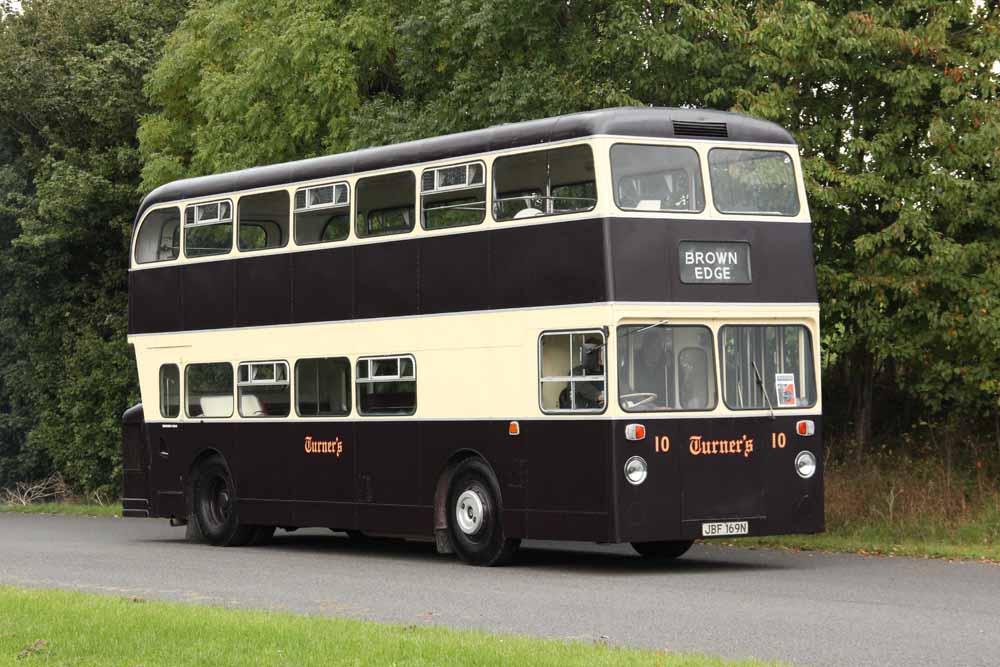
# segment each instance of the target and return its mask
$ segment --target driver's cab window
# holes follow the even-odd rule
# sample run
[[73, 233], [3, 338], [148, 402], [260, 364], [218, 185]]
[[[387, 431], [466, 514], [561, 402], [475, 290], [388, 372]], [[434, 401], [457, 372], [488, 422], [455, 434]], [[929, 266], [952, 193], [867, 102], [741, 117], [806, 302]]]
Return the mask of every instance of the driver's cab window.
[[588, 211], [596, 207], [597, 199], [593, 154], [589, 146], [582, 145], [538, 151], [498, 158], [494, 163], [494, 216], [499, 221], [515, 220]]
[[653, 323], [618, 327], [618, 355], [619, 399], [622, 409], [631, 412], [712, 410], [717, 404], [712, 334], [707, 327], [694, 325], [676, 326]]
[[542, 411], [547, 413], [570, 412], [603, 412], [606, 404], [606, 373], [605, 362], [606, 352], [605, 337], [602, 331], [545, 332], [539, 338], [540, 400]]
[[617, 144], [611, 148], [611, 161], [615, 200], [618, 207], [625, 210], [668, 212], [702, 212], [705, 204], [699, 156], [695, 150], [687, 147]]

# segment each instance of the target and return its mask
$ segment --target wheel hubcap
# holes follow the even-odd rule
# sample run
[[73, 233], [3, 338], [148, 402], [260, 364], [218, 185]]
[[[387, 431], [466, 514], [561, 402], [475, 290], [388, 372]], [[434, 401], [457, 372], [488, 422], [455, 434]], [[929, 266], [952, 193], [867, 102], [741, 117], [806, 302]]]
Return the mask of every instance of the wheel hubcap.
[[232, 498], [225, 480], [217, 478], [214, 485], [214, 491], [210, 505], [212, 517], [216, 523], [221, 524], [226, 522], [231, 511], [232, 502]]
[[482, 499], [477, 493], [471, 490], [466, 490], [458, 498], [455, 511], [457, 524], [462, 532], [467, 535], [475, 535], [482, 529], [484, 514], [484, 507]]

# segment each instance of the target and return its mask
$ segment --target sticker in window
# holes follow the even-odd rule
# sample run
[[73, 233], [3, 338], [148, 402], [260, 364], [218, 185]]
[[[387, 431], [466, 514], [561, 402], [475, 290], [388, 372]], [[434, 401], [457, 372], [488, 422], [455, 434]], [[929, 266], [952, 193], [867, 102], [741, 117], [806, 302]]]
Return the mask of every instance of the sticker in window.
[[793, 373], [777, 373], [775, 376], [775, 381], [777, 401], [780, 407], [795, 407], [797, 403], [796, 399], [795, 382], [795, 377]]

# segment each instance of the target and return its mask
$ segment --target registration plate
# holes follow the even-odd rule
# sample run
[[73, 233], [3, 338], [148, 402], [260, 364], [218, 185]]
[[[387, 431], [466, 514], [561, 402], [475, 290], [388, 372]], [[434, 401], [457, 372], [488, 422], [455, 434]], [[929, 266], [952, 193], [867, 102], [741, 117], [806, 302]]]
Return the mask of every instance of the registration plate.
[[748, 521], [738, 521], [734, 522], [707, 522], [702, 524], [702, 537], [711, 537], [741, 535], [747, 535], [749, 531], [749, 525]]

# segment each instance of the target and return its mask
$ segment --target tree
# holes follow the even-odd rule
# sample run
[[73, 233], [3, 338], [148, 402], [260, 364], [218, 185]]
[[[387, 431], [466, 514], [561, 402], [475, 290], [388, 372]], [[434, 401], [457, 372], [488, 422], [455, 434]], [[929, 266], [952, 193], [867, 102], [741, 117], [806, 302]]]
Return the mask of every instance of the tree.
[[23, 14], [6, 11], [0, 24], [0, 285], [0, 457], [0, 483], [37, 474], [53, 465], [81, 489], [117, 488], [120, 414], [137, 396], [134, 372], [125, 342], [127, 245], [138, 200], [139, 153], [135, 137], [139, 116], [148, 110], [141, 86], [144, 75], [157, 59], [165, 35], [182, 16], [185, 3], [173, 0], [79, 3], [68, 0], [35, 0], [23, 4]]
[[[828, 361], [849, 370], [848, 390], [854, 415], [856, 441], [864, 447], [870, 442], [875, 411], [873, 386], [879, 376], [928, 419], [949, 415], [958, 423], [970, 418], [987, 425], [1000, 407], [1000, 222], [994, 210], [1000, 198], [1000, 66], [1000, 27], [996, 7], [969, 2], [783, 2], [759, 11], [753, 35], [755, 88], [742, 95], [737, 108], [773, 119], [792, 129], [806, 158], [804, 166], [816, 224], [817, 257]], [[898, 403], [885, 405], [881, 418], [891, 424]]]

